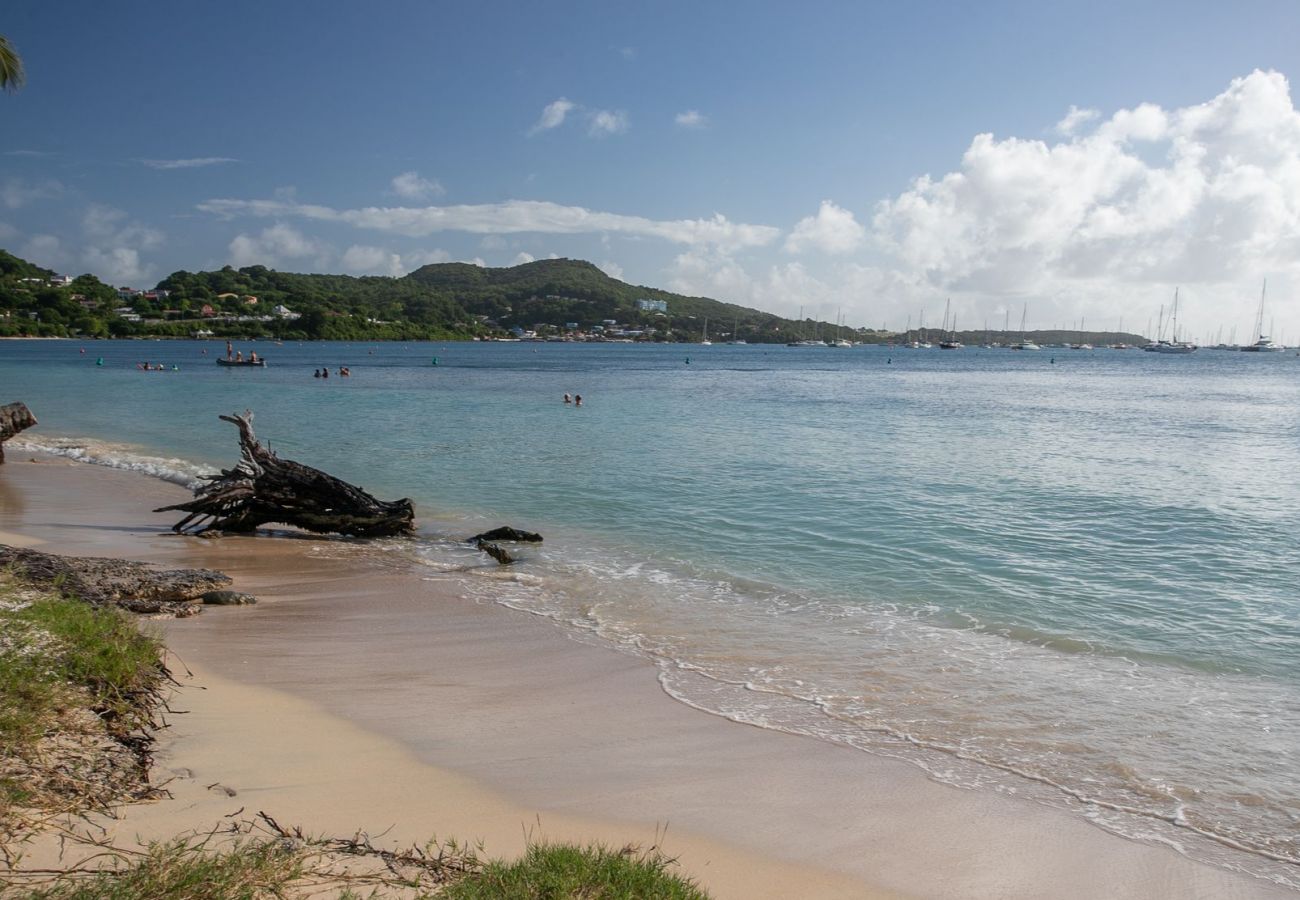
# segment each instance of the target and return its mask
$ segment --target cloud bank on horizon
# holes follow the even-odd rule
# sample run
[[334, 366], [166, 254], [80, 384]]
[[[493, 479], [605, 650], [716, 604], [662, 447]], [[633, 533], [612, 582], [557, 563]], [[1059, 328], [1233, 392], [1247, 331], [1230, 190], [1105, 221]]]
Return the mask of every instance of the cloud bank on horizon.
[[[435, 204], [449, 189], [412, 169], [392, 177], [382, 192], [398, 206], [303, 203], [290, 192], [262, 198], [213, 198], [195, 204], [209, 223], [240, 222], [225, 251], [229, 263], [396, 275], [425, 264], [464, 256], [422, 242], [437, 235], [473, 235], [503, 263], [551, 255], [599, 257], [606, 272], [633, 272], [636, 280], [792, 315], [800, 305], [825, 316], [842, 307], [851, 322], [901, 325], [903, 316], [951, 295], [966, 328], [1030, 301], [1033, 321], [1043, 326], [1088, 316], [1093, 327], [1114, 327], [1116, 318], [1140, 304], [1142, 317], [1181, 284], [1188, 317], [1211, 327], [1230, 306], [1237, 316], [1246, 286], [1269, 276], [1271, 295], [1300, 291], [1300, 120], [1283, 73], [1254, 70], [1205, 102], [1170, 110], [1148, 102], [1109, 113], [1072, 106], [1037, 138], [977, 133], [948, 173], [919, 175], [895, 196], [822, 198], [812, 213], [786, 223], [747, 223], [718, 212], [708, 217], [654, 218], [546, 200]], [[17, 251], [54, 268], [88, 267], [117, 284], [153, 278], [164, 235], [103, 204], [89, 204], [79, 235], [21, 234], [10, 221], [0, 221], [0, 234], [22, 235]], [[630, 127], [629, 115], [559, 98], [546, 105], [523, 137], [532, 140], [568, 127], [576, 135], [620, 141]], [[71, 193], [64, 183], [7, 178], [0, 186], [0, 215]], [[688, 110], [662, 126], [684, 138], [704, 138], [717, 127], [699, 111]], [[215, 157], [137, 161], [162, 173], [212, 168], [237, 160]], [[523, 235], [533, 244], [510, 243]]]

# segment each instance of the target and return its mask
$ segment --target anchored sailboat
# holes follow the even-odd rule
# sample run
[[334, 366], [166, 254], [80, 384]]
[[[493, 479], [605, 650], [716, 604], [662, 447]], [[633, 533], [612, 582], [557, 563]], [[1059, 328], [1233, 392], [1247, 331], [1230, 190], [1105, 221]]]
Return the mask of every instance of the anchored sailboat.
[[1266, 283], [1266, 278], [1261, 291], [1261, 297], [1256, 321], [1255, 332], [1258, 336], [1258, 340], [1254, 344], [1241, 347], [1241, 351], [1254, 352], [1271, 352], [1280, 351], [1284, 349], [1274, 344], [1268, 336], [1263, 333], [1263, 321], [1265, 305]]

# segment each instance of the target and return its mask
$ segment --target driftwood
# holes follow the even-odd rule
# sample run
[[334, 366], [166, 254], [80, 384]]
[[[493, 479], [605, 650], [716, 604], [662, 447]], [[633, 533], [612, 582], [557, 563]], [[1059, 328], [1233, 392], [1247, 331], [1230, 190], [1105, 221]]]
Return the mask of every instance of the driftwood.
[[37, 424], [36, 420], [24, 403], [16, 402], [0, 406], [0, 464], [4, 463], [4, 452], [3, 443], [20, 432]]
[[63, 556], [0, 544], [0, 568], [8, 568], [23, 580], [36, 586], [51, 587], [96, 606], [114, 605], [138, 613], [168, 613], [179, 617], [199, 612], [202, 594], [230, 585], [232, 579], [223, 573], [206, 569], [157, 570], [142, 562], [108, 558]]
[[195, 488], [195, 499], [154, 511], [184, 511], [189, 514], [174, 526], [172, 531], [198, 533], [212, 531], [249, 532], [266, 523], [283, 523], [317, 533], [335, 533], [352, 536], [373, 537], [406, 534], [414, 530], [414, 508], [411, 500], [380, 501], [363, 490], [309, 466], [281, 458], [258, 442], [251, 426], [252, 413], [218, 417], [240, 428], [241, 461], [233, 468], [207, 478], [207, 483]]

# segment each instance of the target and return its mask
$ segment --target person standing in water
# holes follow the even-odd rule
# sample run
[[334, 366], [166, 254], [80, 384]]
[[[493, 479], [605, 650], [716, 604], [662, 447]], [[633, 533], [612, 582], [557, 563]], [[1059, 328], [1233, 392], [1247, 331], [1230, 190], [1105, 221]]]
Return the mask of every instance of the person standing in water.
[[563, 397], [563, 403], [567, 405], [572, 402], [570, 393], [565, 393]]
[[579, 395], [575, 395], [574, 399], [574, 403], [575, 407], [580, 407], [582, 404], [582, 397], [579, 393]]

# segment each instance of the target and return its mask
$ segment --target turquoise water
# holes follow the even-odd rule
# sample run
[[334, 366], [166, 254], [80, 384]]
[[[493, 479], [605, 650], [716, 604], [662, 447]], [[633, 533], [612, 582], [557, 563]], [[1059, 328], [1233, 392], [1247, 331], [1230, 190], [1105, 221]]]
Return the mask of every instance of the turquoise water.
[[[1113, 351], [935, 350], [536, 344], [255, 344], [272, 362], [265, 370], [226, 370], [211, 364], [222, 343], [91, 342], [0, 342], [0, 402], [23, 398], [42, 422], [26, 443], [175, 476], [233, 463], [236, 432], [216, 415], [253, 408], [259, 436], [284, 455], [357, 482], [383, 498], [413, 497], [423, 529], [420, 542], [381, 542], [374, 551], [447, 572], [476, 559], [453, 539], [504, 522], [545, 532], [544, 549], [529, 551], [513, 580], [463, 577], [465, 593], [558, 619], [591, 640], [612, 641], [657, 660], [665, 689], [689, 704], [761, 726], [794, 731], [912, 760], [941, 780], [1067, 806], [1124, 835], [1176, 843], [1190, 854], [1297, 886], [1300, 879], [1300, 419], [1300, 357], [1203, 351], [1187, 357]], [[313, 368], [351, 366], [352, 378], [313, 379]], [[179, 365], [179, 371], [140, 372], [142, 360]], [[565, 391], [585, 396], [580, 410], [559, 402]]]

